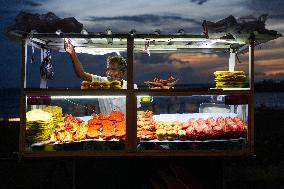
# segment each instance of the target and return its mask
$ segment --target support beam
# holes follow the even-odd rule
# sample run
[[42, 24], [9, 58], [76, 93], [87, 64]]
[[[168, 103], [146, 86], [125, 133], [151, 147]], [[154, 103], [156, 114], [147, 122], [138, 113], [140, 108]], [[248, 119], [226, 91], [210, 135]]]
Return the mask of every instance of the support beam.
[[236, 53], [232, 50], [234, 49], [230, 49], [229, 65], [229, 71], [235, 71], [235, 61]]
[[126, 106], [126, 134], [127, 138], [126, 143], [126, 151], [131, 152], [132, 152], [136, 151], [137, 141], [137, 130], [136, 126], [137, 118], [137, 100], [134, 91], [133, 71], [134, 57], [134, 40], [133, 36], [129, 36], [127, 39], [127, 87]]
[[27, 42], [26, 38], [23, 38], [22, 41], [22, 59], [21, 70], [20, 89], [20, 113], [20, 127], [19, 144], [19, 148], [20, 156], [24, 151], [25, 136], [26, 120], [26, 98], [25, 94], [26, 82], [26, 74], [27, 56]]

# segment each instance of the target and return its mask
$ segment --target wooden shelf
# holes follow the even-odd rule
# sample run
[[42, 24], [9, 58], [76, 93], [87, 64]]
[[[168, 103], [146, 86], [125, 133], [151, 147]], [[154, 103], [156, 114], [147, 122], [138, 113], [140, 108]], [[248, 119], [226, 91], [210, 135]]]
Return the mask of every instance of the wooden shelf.
[[250, 89], [242, 90], [231, 90], [213, 89], [200, 89], [182, 90], [162, 90], [164, 89], [159, 90], [139, 89], [135, 90], [134, 89], [134, 93], [139, 96], [140, 95], [159, 96], [182, 96], [201, 95], [231, 95], [235, 94], [242, 95], [247, 95], [252, 94], [252, 91]]
[[121, 95], [125, 95], [127, 94], [127, 90], [123, 89], [119, 90], [115, 89], [98, 89], [100, 90], [94, 89], [83, 89], [85, 90], [77, 89], [25, 89], [25, 94], [26, 96], [33, 95], [52, 95], [59, 96], [57, 95], [68, 96], [74, 95], [83, 96], [87, 95], [94, 96], [102, 96], [106, 95], [110, 96]]

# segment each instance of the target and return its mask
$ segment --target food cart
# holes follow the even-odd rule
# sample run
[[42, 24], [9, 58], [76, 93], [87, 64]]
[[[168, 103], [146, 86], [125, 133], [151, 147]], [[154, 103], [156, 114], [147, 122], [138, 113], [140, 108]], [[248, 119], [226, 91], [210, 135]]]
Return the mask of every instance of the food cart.
[[[126, 33], [34, 33], [22, 38], [21, 97], [20, 111], [21, 116], [19, 148], [20, 154], [26, 157], [73, 156], [235, 156], [252, 155], [254, 151], [254, 52], [255, 42], [266, 42], [266, 36], [251, 34], [239, 40], [233, 37], [211, 38], [207, 34], [197, 35], [182, 33], [177, 34], [137, 33], [133, 32]], [[127, 52], [127, 89], [116, 89], [111, 87], [113, 83], [108, 83], [109, 87], [104, 88], [102, 83], [96, 85], [101, 87], [95, 87], [90, 83], [86, 89], [54, 88], [28, 88], [26, 82], [27, 46], [31, 45], [64, 52], [63, 39], [70, 37], [77, 53], [84, 53], [95, 54], [113, 52]], [[228, 62], [228, 70], [215, 71], [216, 86], [195, 88], [182, 87], [173, 87], [177, 80], [175, 78], [150, 80], [145, 82], [150, 87], [134, 88], [134, 69], [135, 63], [134, 59], [135, 53], [176, 53], [201, 52], [205, 49], [212, 53], [226, 51], [230, 56]], [[93, 114], [89, 112], [81, 112], [76, 115], [64, 115], [67, 105], [61, 105], [69, 101], [69, 106], [82, 102], [83, 106], [91, 106], [94, 101], [101, 98], [110, 98], [118, 100], [124, 100], [126, 112], [119, 111], [119, 108], [110, 113], [100, 112]], [[176, 112], [162, 111], [158, 108], [171, 100], [170, 106], [177, 103], [177, 99], [182, 99], [185, 104], [195, 101], [198, 106], [198, 110], [192, 111], [187, 110]], [[248, 74], [235, 69], [235, 54], [248, 50], [249, 57], [248, 64]], [[228, 79], [225, 83], [224, 78]]]

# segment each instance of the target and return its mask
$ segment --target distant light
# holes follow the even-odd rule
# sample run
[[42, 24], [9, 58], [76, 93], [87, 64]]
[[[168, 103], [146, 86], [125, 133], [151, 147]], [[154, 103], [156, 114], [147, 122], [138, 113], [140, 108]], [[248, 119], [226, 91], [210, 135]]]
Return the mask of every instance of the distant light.
[[8, 121], [9, 122], [19, 122], [20, 120], [20, 118], [0, 118], [0, 122], [4, 122]]

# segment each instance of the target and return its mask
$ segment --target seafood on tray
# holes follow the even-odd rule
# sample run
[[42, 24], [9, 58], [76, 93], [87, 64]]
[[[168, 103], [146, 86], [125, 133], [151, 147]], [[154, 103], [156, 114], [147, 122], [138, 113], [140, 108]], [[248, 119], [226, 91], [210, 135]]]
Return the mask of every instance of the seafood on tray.
[[219, 139], [226, 139], [235, 138], [246, 137], [247, 133], [247, 124], [238, 117], [219, 117], [215, 118], [211, 117], [205, 118], [191, 118], [184, 122], [178, 121], [161, 121], [153, 119], [153, 113], [150, 111], [137, 111], [137, 135], [138, 139], [143, 140], [151, 140], [155, 139], [160, 140], [196, 140]]
[[85, 139], [88, 128], [85, 124], [83, 120], [79, 118], [73, 117], [72, 115], [68, 114], [66, 116], [65, 114], [64, 122], [61, 122], [56, 125], [50, 137], [50, 142], [71, 142]]
[[153, 81], [145, 81], [144, 84], [148, 85], [150, 89], [174, 89], [174, 85], [178, 82], [178, 79], [177, 79], [172, 76], [169, 77], [169, 78], [165, 80], [165, 79], [156, 78], [155, 77]]
[[87, 137], [95, 139], [100, 138], [104, 140], [116, 139], [121, 140], [125, 140], [126, 138], [126, 129], [125, 118], [123, 112], [114, 110], [109, 114], [102, 114], [104, 113], [96, 114], [92, 114], [92, 120], [91, 118], [88, 122], [89, 131], [88, 129]]
[[138, 111], [137, 114], [137, 137], [142, 140], [150, 140], [155, 139], [155, 123], [153, 119], [153, 112], [151, 111]]
[[125, 120], [123, 112], [117, 111], [113, 111], [109, 114], [102, 114], [104, 113], [96, 114], [92, 114], [92, 118], [86, 123], [81, 119], [72, 116], [67, 114], [64, 119], [64, 122], [58, 123], [52, 132], [50, 136], [49, 142], [54, 143], [58, 143], [78, 141], [86, 139], [86, 138], [91, 139], [99, 139], [108, 140], [112, 139], [125, 140], [126, 138], [126, 127]]

